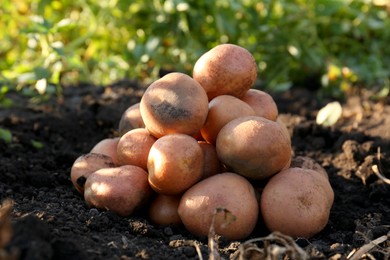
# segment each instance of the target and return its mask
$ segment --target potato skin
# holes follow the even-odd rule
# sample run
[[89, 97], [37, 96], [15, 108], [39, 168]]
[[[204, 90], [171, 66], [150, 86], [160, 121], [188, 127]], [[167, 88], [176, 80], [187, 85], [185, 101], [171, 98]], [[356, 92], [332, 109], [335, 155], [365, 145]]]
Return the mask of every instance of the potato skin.
[[148, 216], [152, 223], [156, 225], [163, 226], [172, 225], [176, 226], [180, 226], [182, 223], [180, 216], [178, 214], [178, 208], [180, 201], [181, 196], [179, 195], [173, 196], [158, 194], [149, 205]]
[[113, 162], [112, 158], [106, 155], [97, 153], [88, 153], [82, 155], [78, 157], [72, 165], [70, 174], [71, 180], [74, 186], [79, 193], [84, 194], [84, 186], [87, 179], [92, 173], [100, 169], [104, 168], [108, 168], [115, 167], [114, 160]]
[[196, 62], [193, 69], [193, 78], [200, 83], [207, 93], [209, 100], [212, 100], [214, 97], [225, 94], [234, 96], [239, 98], [243, 97], [247, 90], [253, 86], [257, 76], [257, 65], [255, 60], [251, 53], [243, 47], [232, 44], [220, 44], [203, 54]]
[[230, 172], [224, 172], [205, 179], [199, 182], [187, 190], [182, 196], [178, 210], [180, 216], [185, 227], [193, 234], [199, 237], [207, 236], [211, 225], [213, 216], [216, 208], [226, 208], [236, 219], [228, 225], [224, 226], [225, 222], [222, 214], [216, 214], [215, 225], [215, 229], [216, 233], [230, 240], [243, 239], [250, 235], [256, 225], [258, 218], [259, 208], [254, 189], [248, 180], [237, 174]]
[[147, 88], [140, 101], [140, 111], [146, 127], [151, 134], [158, 138], [168, 134], [179, 133], [190, 135], [194, 135], [198, 133], [202, 127], [206, 119], [208, 111], [208, 100], [205, 90], [192, 78], [185, 74], [176, 72], [170, 73], [155, 81]]
[[97, 153], [106, 155], [112, 158], [113, 161], [115, 165], [119, 165], [117, 154], [117, 147], [119, 139], [118, 137], [113, 137], [115, 138], [106, 138], [100, 141], [91, 149], [90, 153]]
[[173, 195], [182, 193], [201, 179], [203, 174], [204, 160], [203, 152], [199, 144], [193, 137], [183, 134], [171, 134], [159, 138], [152, 146], [149, 153], [147, 165], [149, 176], [149, 184], [158, 194]]
[[151, 147], [157, 139], [153, 136], [144, 128], [136, 128], [138, 129], [133, 129], [124, 134], [119, 140], [117, 147], [117, 153], [118, 161], [120, 165], [135, 165], [147, 170], [147, 161], [149, 152]]
[[133, 129], [140, 128], [144, 128], [145, 126], [140, 111], [140, 104], [139, 102], [132, 105], [125, 110], [122, 115], [120, 119], [118, 129], [120, 137], [121, 136], [125, 134], [127, 132]]
[[233, 120], [224, 126], [219, 133], [217, 137], [216, 146], [218, 156], [222, 162], [232, 171], [251, 179], [256, 180], [266, 179], [278, 172], [286, 166], [291, 158], [291, 151], [292, 151], [290, 138], [286, 132], [279, 123], [261, 117], [253, 116], [245, 116]]
[[90, 175], [85, 184], [84, 198], [88, 206], [106, 210], [110, 210], [121, 216], [129, 216], [145, 205], [154, 193], [148, 184], [148, 175], [146, 171], [139, 167], [130, 165], [120, 166], [120, 167], [100, 169]]
[[[321, 173], [309, 169], [295, 168], [290, 168], [280, 172], [272, 177], [262, 190], [260, 206], [265, 225], [272, 231], [278, 231], [295, 238], [300, 237], [309, 238], [320, 232], [327, 224], [333, 202], [333, 191], [329, 183], [318, 181], [318, 175], [322, 179]], [[332, 194], [329, 194], [330, 190]]]
[[258, 89], [249, 89], [241, 99], [243, 101], [249, 105], [251, 106], [254, 111], [256, 116], [260, 116], [273, 121], [276, 121], [278, 116], [278, 109], [276, 104], [272, 97], [272, 96], [265, 92]]
[[244, 116], [254, 116], [255, 114], [254, 110], [248, 104], [241, 100], [233, 96], [229, 95], [219, 95], [209, 102], [209, 111], [205, 122], [201, 130], [201, 134], [204, 139], [208, 142], [215, 145], [217, 136], [222, 127], [234, 119]]

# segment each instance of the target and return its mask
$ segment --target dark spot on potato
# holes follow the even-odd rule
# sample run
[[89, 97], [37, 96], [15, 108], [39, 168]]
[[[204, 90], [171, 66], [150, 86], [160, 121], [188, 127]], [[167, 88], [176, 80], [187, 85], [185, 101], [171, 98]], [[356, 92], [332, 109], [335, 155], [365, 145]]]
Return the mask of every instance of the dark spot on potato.
[[151, 105], [152, 108], [158, 117], [165, 121], [170, 121], [188, 119], [191, 115], [191, 113], [187, 110], [174, 106], [168, 102], [164, 101], [160, 103], [155, 105]]

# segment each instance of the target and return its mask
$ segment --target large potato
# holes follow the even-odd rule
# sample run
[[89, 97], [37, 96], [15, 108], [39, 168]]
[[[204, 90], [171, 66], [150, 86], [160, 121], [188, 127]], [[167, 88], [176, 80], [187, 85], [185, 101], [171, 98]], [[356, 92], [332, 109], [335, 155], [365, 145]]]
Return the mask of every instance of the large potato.
[[232, 217], [225, 219], [225, 213], [217, 213], [215, 220], [215, 229], [216, 233], [230, 240], [243, 239], [250, 235], [256, 225], [258, 218], [259, 208], [254, 189], [250, 182], [243, 177], [237, 174], [229, 172], [224, 172], [210, 177], [203, 180], [194, 185], [183, 194], [179, 205], [178, 212], [186, 229], [195, 235], [200, 237], [208, 235], [213, 216], [217, 208], [223, 208], [228, 210], [236, 220], [232, 221]]
[[193, 69], [193, 78], [206, 90], [209, 100], [210, 100], [217, 96], [226, 94], [234, 96], [239, 98], [243, 97], [247, 90], [253, 86], [257, 77], [257, 65], [254, 58], [250, 52], [244, 48], [233, 44], [221, 44], [204, 53], [196, 62]]
[[278, 116], [278, 109], [276, 104], [272, 96], [265, 92], [257, 89], [249, 89], [241, 99], [243, 101], [249, 105], [251, 106], [254, 111], [256, 116], [260, 116], [269, 119], [269, 120], [276, 121]]
[[118, 167], [101, 169], [91, 174], [85, 183], [84, 198], [86, 202], [90, 207], [94, 207], [105, 210], [110, 210], [116, 213], [120, 216], [128, 216], [135, 212], [137, 209], [142, 208], [146, 204], [153, 193], [148, 183], [148, 176], [147, 172], [138, 166], [128, 165]]
[[204, 155], [202, 150], [196, 139], [190, 136], [183, 134], [171, 134], [159, 138], [152, 146], [149, 153], [147, 165], [149, 176], [149, 184], [158, 194], [173, 195], [182, 193], [201, 179], [203, 175], [204, 165]]
[[278, 231], [295, 238], [300, 237], [309, 238], [321, 231], [326, 225], [328, 221], [331, 207], [332, 207], [334, 194], [329, 182], [324, 182], [325, 178], [320, 173], [310, 169], [296, 168], [290, 168], [280, 172], [272, 177], [263, 189], [261, 196], [261, 211], [265, 225], [272, 231]]
[[222, 162], [232, 171], [251, 179], [256, 180], [266, 179], [275, 174], [288, 165], [291, 158], [291, 150], [292, 152], [290, 137], [281, 124], [261, 117], [253, 116], [248, 116], [235, 119], [224, 126], [220, 131], [217, 137], [216, 146], [218, 156]]
[[140, 110], [145, 126], [151, 134], [158, 138], [167, 134], [180, 133], [190, 135], [194, 135], [198, 133], [202, 127], [206, 119], [208, 111], [208, 101], [206, 93], [199, 83], [186, 74], [176, 72], [168, 74], [152, 83], [146, 90], [141, 99], [140, 106]]

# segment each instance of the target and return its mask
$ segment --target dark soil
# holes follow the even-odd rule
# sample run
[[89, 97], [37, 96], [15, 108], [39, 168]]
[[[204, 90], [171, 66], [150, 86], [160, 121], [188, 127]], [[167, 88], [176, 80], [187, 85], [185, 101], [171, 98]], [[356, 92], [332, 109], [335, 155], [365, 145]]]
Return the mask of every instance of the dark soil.
[[[14, 202], [11, 217], [13, 237], [2, 250], [0, 242], [0, 259], [10, 259], [13, 255], [18, 259], [198, 259], [197, 246], [205, 260], [209, 255], [206, 238], [196, 238], [184, 229], [176, 227], [156, 227], [141, 215], [123, 218], [109, 212], [88, 208], [80, 194], [74, 189], [70, 180], [70, 168], [77, 157], [87, 152], [100, 140], [117, 135], [117, 128], [121, 114], [129, 106], [139, 101], [144, 88], [133, 81], [124, 81], [110, 86], [100, 87], [85, 85], [65, 88], [61, 99], [52, 99], [42, 104], [33, 104], [27, 99], [13, 93], [7, 94], [16, 104], [11, 108], [1, 108], [0, 113], [0, 127], [10, 130], [13, 136], [11, 144], [0, 140], [0, 200], [10, 199]], [[315, 114], [328, 100], [318, 100], [316, 92], [295, 88], [288, 92], [274, 95], [280, 111], [280, 119], [285, 123], [292, 134], [292, 142], [295, 154], [312, 157], [327, 170], [335, 195], [335, 200], [328, 224], [322, 232], [310, 239], [296, 239], [296, 243], [314, 259], [345, 259], [361, 247], [378, 238], [382, 238], [380, 245], [364, 251], [366, 259], [370, 257], [381, 259], [389, 258], [390, 204], [390, 186], [373, 173], [372, 166], [378, 165], [383, 174], [390, 178], [390, 100], [372, 102], [368, 93], [349, 97], [343, 104], [344, 115], [333, 127], [322, 127], [315, 124]], [[222, 238], [218, 241], [221, 256], [229, 260], [243, 241], [228, 242]], [[0, 216], [0, 241], [6, 237], [6, 216]], [[268, 231], [260, 225], [248, 239], [267, 235]]]

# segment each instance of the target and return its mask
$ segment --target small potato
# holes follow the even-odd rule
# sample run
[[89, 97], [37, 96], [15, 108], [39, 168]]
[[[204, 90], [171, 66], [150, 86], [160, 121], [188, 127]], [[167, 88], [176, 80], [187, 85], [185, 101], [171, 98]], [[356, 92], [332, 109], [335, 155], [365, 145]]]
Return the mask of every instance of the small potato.
[[139, 102], [135, 104], [128, 107], [122, 115], [120, 120], [118, 129], [119, 133], [120, 136], [124, 135], [127, 132], [133, 129], [140, 128], [144, 128], [145, 126], [140, 111], [140, 104]]
[[119, 165], [119, 163], [117, 155], [117, 145], [119, 140], [120, 139], [116, 137], [114, 138], [107, 138], [100, 141], [91, 149], [90, 153], [98, 153], [106, 155], [112, 158], [115, 165]]
[[121, 216], [129, 216], [141, 208], [144, 207], [154, 193], [148, 184], [148, 175], [146, 171], [139, 167], [130, 165], [120, 166], [120, 167], [100, 169], [90, 175], [85, 184], [84, 198], [88, 206], [106, 210], [110, 210]]
[[309, 169], [295, 168], [290, 168], [280, 172], [272, 177], [262, 190], [260, 206], [265, 225], [272, 231], [278, 231], [295, 238], [302, 237], [309, 238], [320, 232], [326, 225], [328, 221], [330, 212], [333, 202], [333, 190], [328, 182], [318, 181], [324, 179], [322, 176], [318, 177], [321, 173]]
[[257, 77], [257, 65], [255, 59], [249, 51], [242, 47], [232, 44], [220, 44], [203, 54], [196, 62], [193, 69], [193, 78], [200, 83], [207, 93], [209, 100], [211, 100], [217, 96], [222, 95], [231, 95], [240, 98], [244, 96], [248, 89], [250, 89], [254, 84]]
[[221, 172], [225, 169], [224, 168], [218, 157], [216, 150], [216, 147], [212, 144], [208, 143], [204, 141], [198, 141], [199, 144], [203, 152], [204, 156], [204, 163], [202, 179], [204, 179]]
[[203, 125], [206, 119], [208, 111], [208, 101], [206, 93], [199, 83], [186, 74], [176, 72], [170, 73], [152, 83], [146, 90], [141, 99], [140, 106], [140, 111], [146, 127], [151, 134], [158, 138], [167, 134], [180, 133], [193, 136], [199, 132]]
[[288, 165], [292, 151], [290, 138], [286, 132], [279, 123], [261, 117], [253, 116], [248, 116], [235, 119], [224, 126], [219, 133], [217, 137], [216, 147], [218, 156], [222, 163], [226, 165], [232, 171], [251, 179], [256, 180], [266, 179], [275, 174]]
[[152, 146], [149, 153], [147, 166], [149, 174], [149, 183], [156, 192], [160, 194], [173, 195], [182, 193], [201, 179], [203, 174], [204, 156], [201, 148], [197, 141], [193, 137], [183, 134], [171, 134], [159, 138]]
[[214, 226], [216, 233], [230, 240], [243, 239], [250, 235], [256, 225], [258, 218], [259, 208], [254, 189], [250, 182], [243, 177], [237, 174], [229, 172], [224, 172], [210, 177], [199, 182], [187, 190], [182, 196], [178, 210], [178, 212], [185, 227], [193, 234], [200, 237], [208, 235], [214, 214], [217, 208], [223, 208], [229, 211], [233, 217], [226, 219], [225, 213], [217, 213], [215, 220]]
[[244, 116], [254, 116], [255, 114], [254, 110], [248, 104], [241, 100], [233, 96], [227, 95], [219, 95], [209, 102], [209, 111], [204, 125], [201, 130], [201, 135], [206, 141], [215, 145], [216, 139], [219, 132], [224, 125], [236, 118]]
[[276, 104], [272, 96], [265, 92], [257, 89], [249, 89], [246, 93], [241, 99], [243, 101], [249, 105], [251, 106], [251, 107], [254, 111], [256, 116], [260, 116], [273, 121], [276, 121], [278, 116], [278, 109]]
[[147, 170], [147, 160], [150, 148], [157, 139], [153, 136], [144, 128], [137, 128], [129, 131], [122, 136], [119, 141], [117, 147], [117, 152], [118, 160], [120, 165], [135, 165]]
[[182, 224], [181, 218], [178, 213], [178, 208], [180, 201], [181, 196], [177, 195], [173, 196], [158, 194], [153, 200], [149, 206], [148, 215], [151, 222], [156, 225], [163, 226], [171, 225], [178, 226]]
[[105, 168], [116, 167], [111, 157], [103, 154], [93, 153], [89, 153], [80, 156], [76, 159], [72, 166], [70, 175], [72, 183], [78, 192], [84, 195], [84, 185], [86, 181], [90, 174], [100, 169]]

